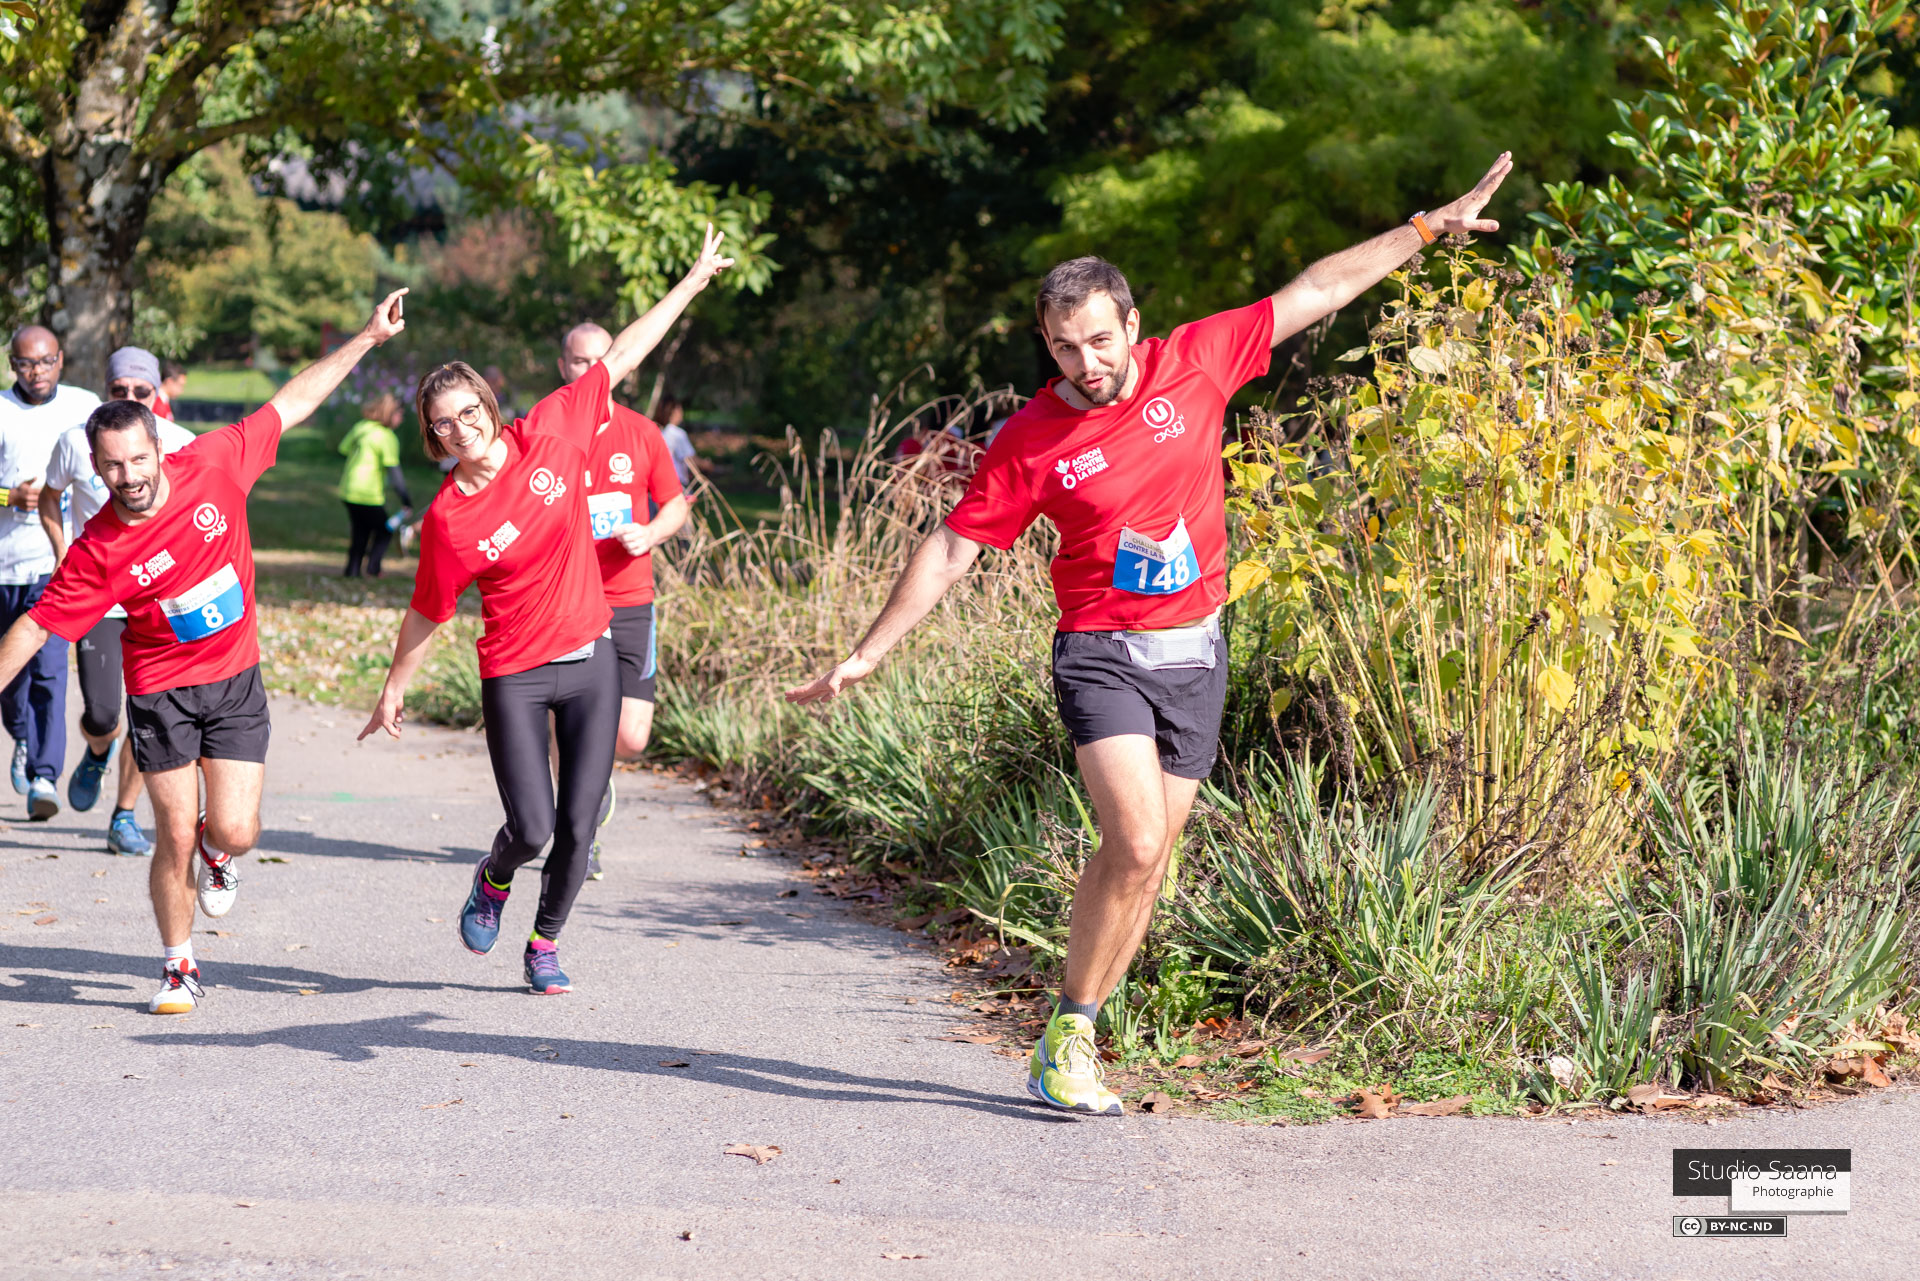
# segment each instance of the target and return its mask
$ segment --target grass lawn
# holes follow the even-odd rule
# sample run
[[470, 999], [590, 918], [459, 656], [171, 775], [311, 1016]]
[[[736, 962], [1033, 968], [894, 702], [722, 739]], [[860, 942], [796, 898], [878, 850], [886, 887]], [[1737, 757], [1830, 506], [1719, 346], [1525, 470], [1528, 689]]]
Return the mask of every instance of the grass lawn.
[[204, 366], [188, 366], [186, 390], [183, 398], [189, 400], [244, 402], [250, 406], [259, 404], [270, 398], [283, 379], [278, 380], [262, 371], [248, 368], [227, 368]]

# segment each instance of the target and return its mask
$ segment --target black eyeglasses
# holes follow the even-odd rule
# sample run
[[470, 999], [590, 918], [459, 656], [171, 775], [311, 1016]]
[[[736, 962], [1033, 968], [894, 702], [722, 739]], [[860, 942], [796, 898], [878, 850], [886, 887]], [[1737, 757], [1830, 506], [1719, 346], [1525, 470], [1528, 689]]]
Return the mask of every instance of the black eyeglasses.
[[142, 402], [151, 401], [155, 396], [155, 388], [145, 383], [131, 384], [116, 382], [109, 386], [109, 399], [130, 399]]
[[63, 357], [57, 352], [55, 355], [38, 358], [11, 356], [10, 363], [13, 368], [23, 373], [41, 369], [51, 370], [59, 366]]
[[455, 415], [433, 421], [428, 425], [435, 436], [445, 437], [451, 434], [455, 421], [469, 430], [477, 429], [482, 419], [483, 406], [477, 402], [466, 407]]

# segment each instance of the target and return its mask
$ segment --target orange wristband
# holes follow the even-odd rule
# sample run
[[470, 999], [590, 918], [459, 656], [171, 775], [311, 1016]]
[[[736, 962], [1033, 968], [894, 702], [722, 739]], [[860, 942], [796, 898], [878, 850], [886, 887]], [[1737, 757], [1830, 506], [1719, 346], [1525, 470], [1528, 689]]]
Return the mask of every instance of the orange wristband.
[[1423, 245], [1432, 245], [1438, 238], [1425, 220], [1425, 210], [1413, 214], [1409, 221], [1421, 238]]

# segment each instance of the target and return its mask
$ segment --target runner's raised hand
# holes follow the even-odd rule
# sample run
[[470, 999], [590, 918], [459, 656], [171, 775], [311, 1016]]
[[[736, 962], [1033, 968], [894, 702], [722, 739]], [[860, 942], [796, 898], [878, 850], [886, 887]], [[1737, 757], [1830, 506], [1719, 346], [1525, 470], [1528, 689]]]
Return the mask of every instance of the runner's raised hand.
[[725, 234], [708, 222], [704, 236], [702, 252], [683, 280], [696, 291], [702, 289], [721, 271], [734, 265], [734, 259], [720, 254], [719, 249]]
[[1472, 232], [1497, 232], [1500, 226], [1497, 220], [1480, 218], [1480, 213], [1490, 201], [1513, 166], [1511, 152], [1502, 152], [1482, 178], [1471, 191], [1426, 215], [1427, 222], [1436, 235]]
[[390, 293], [378, 304], [363, 331], [376, 345], [380, 345], [404, 331], [405, 326], [401, 299], [410, 291], [404, 287]]

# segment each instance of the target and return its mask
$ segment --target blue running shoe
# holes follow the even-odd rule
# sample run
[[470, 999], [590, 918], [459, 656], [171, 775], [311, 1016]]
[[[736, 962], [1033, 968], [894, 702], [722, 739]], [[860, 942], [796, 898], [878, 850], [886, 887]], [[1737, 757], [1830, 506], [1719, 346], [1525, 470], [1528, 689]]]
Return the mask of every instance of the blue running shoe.
[[484, 955], [495, 945], [500, 928], [501, 910], [511, 891], [496, 888], [485, 879], [484, 869], [488, 860], [483, 858], [476, 867], [472, 888], [460, 915], [459, 931], [463, 944], [475, 954]]
[[557, 945], [547, 939], [531, 938], [528, 943], [523, 958], [523, 968], [526, 979], [533, 993], [544, 995], [565, 994], [571, 991], [570, 981], [557, 963]]
[[13, 752], [11, 779], [15, 793], [25, 796], [28, 792], [30, 784], [27, 773], [28, 761], [28, 750], [25, 741], [16, 739]]
[[83, 753], [83, 758], [70, 777], [68, 792], [69, 801], [74, 810], [80, 812], [90, 811], [98, 801], [102, 781], [116, 757], [121, 742], [115, 738], [105, 756], [96, 757], [90, 749]]
[[152, 840], [146, 836], [138, 824], [136, 814], [131, 810], [118, 810], [111, 820], [107, 838], [109, 851], [117, 855], [141, 857], [151, 856], [154, 848]]

